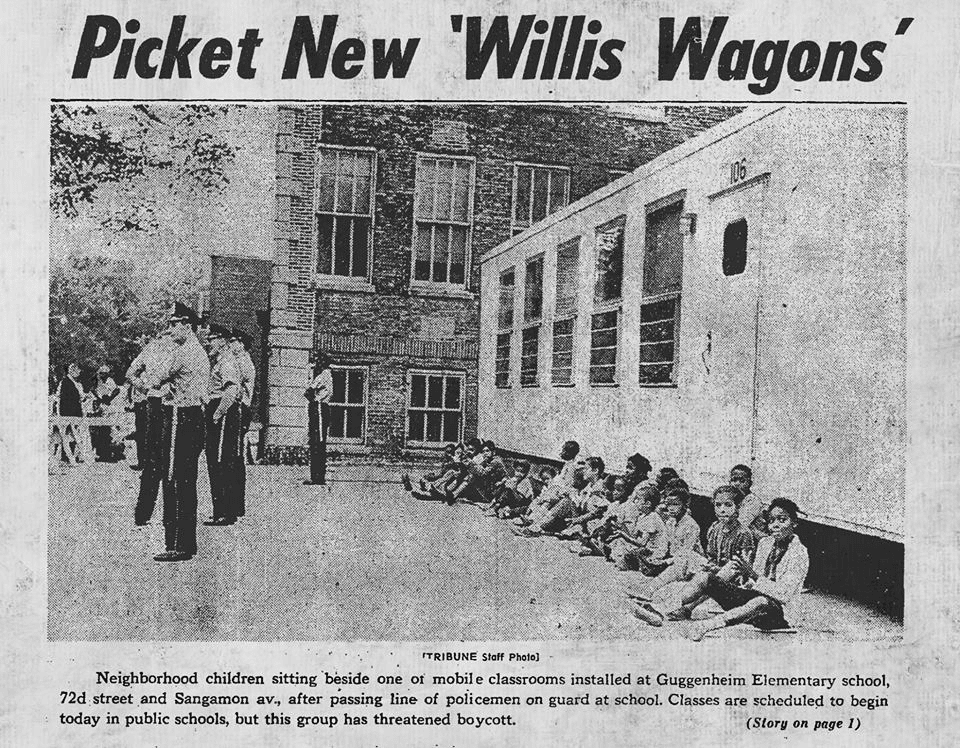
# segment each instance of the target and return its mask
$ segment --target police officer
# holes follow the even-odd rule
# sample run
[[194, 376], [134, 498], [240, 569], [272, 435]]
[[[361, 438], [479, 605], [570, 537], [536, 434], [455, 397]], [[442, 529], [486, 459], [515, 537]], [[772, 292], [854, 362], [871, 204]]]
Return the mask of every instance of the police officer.
[[240, 459], [238, 479], [240, 487], [238, 501], [238, 515], [243, 516], [245, 512], [245, 487], [246, 481], [245, 440], [252, 418], [251, 404], [255, 386], [256, 370], [249, 352], [252, 344], [252, 339], [248, 334], [240, 330], [234, 329], [231, 335], [231, 350], [235, 355], [241, 378], [240, 386], [241, 428], [239, 441]]
[[175, 347], [168, 329], [148, 341], [141, 352], [128, 367], [125, 378], [131, 383], [131, 398], [134, 404], [138, 466], [141, 471], [139, 492], [135, 512], [135, 524], [139, 526], [147, 524], [152, 516], [163, 476], [161, 439], [162, 435], [163, 412], [162, 399], [169, 389], [168, 384], [161, 387], [151, 387], [150, 383], [161, 379]]
[[163, 470], [163, 515], [166, 551], [153, 557], [156, 561], [173, 562], [189, 560], [196, 554], [197, 492], [196, 486], [199, 456], [204, 444], [204, 421], [203, 406], [210, 378], [210, 366], [208, 356], [195, 335], [199, 320], [196, 311], [177, 301], [169, 321], [170, 335], [174, 345], [170, 356], [159, 377], [147, 385], [157, 388], [167, 385], [168, 389], [162, 405], [161, 465]]
[[234, 524], [242, 511], [242, 484], [239, 476], [243, 472], [241, 434], [241, 374], [235, 357], [229, 346], [230, 332], [219, 324], [211, 324], [207, 338], [210, 349], [212, 366], [210, 379], [209, 398], [206, 409], [206, 451], [213, 507], [213, 518], [204, 524], [219, 526]]

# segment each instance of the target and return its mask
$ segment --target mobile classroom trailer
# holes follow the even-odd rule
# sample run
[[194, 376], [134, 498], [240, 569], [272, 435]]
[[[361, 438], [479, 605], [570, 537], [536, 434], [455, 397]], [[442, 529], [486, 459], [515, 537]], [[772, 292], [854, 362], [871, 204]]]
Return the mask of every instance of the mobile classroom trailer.
[[[563, 209], [487, 253], [481, 259], [480, 433], [510, 452], [552, 458], [564, 440], [572, 438], [619, 470], [628, 455], [640, 451], [657, 466], [674, 465], [698, 495], [708, 496], [737, 462], [751, 465], [758, 497], [792, 497], [808, 514], [808, 541], [819, 573], [842, 577], [836, 587], [875, 599], [889, 609], [902, 612], [902, 553], [905, 455], [906, 109], [894, 106], [781, 107], [746, 110]], [[850, 554], [867, 564], [861, 574]]]

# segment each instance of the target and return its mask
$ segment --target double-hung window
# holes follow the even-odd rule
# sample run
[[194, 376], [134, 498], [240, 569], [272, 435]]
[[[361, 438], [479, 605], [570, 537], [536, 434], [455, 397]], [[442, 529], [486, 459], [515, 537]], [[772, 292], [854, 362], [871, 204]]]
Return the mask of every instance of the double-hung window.
[[315, 205], [317, 255], [316, 269], [318, 274], [364, 279], [369, 278], [371, 262], [370, 254], [374, 209], [376, 154], [374, 150], [320, 146], [317, 158]]
[[463, 288], [467, 284], [469, 272], [469, 250], [472, 219], [472, 202], [474, 161], [467, 158], [418, 154], [416, 167], [414, 210], [415, 216], [412, 277], [413, 284], [441, 284]]
[[367, 367], [331, 366], [333, 387], [328, 404], [329, 423], [327, 436], [330, 440], [343, 443], [363, 443], [365, 436], [367, 397]]
[[568, 204], [569, 200], [570, 176], [569, 168], [518, 163], [514, 167], [513, 208], [512, 233], [516, 234]]
[[617, 384], [617, 371], [623, 271], [625, 216], [621, 216], [595, 229], [595, 276], [593, 313], [591, 317], [590, 362], [589, 378], [591, 385]]
[[430, 371], [413, 371], [409, 373], [407, 413], [407, 442], [426, 445], [436, 445], [459, 442], [462, 438], [464, 383], [464, 374], [460, 372]]

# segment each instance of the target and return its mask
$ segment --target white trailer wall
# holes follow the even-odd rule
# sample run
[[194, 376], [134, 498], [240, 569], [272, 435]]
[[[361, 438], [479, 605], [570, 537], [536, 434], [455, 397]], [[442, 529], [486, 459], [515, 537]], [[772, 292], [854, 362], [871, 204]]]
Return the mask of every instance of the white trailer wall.
[[[530, 454], [553, 455], [564, 438], [575, 438], [619, 468], [626, 456], [640, 450], [657, 465], [674, 464], [697, 490], [706, 492], [723, 480], [731, 464], [752, 461], [759, 494], [792, 496], [819, 521], [894, 539], [902, 534], [904, 437], [905, 110], [893, 107], [798, 107], [748, 112], [722, 124], [551, 217], [486, 255], [482, 264], [481, 297], [480, 433], [506, 448]], [[650, 204], [683, 190], [684, 213], [697, 215], [685, 235], [676, 387], [645, 387], [638, 385], [640, 313], [646, 212]], [[623, 291], [616, 387], [589, 386], [588, 375], [596, 226], [626, 214]], [[557, 244], [582, 236], [573, 387], [550, 386], [551, 331]], [[541, 327], [539, 386], [521, 388], [518, 381], [525, 260], [542, 252], [544, 256], [544, 319]], [[499, 272], [517, 266], [510, 389], [493, 386]], [[748, 219], [748, 261], [743, 274], [727, 277], [721, 272], [723, 227], [740, 216]], [[730, 164], [745, 166], [732, 186]]]

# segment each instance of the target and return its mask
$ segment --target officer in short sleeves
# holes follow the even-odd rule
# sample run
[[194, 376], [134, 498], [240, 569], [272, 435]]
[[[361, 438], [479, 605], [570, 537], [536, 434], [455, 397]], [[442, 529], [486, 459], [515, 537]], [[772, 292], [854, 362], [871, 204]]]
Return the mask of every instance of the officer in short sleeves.
[[240, 475], [243, 470], [241, 436], [241, 374], [234, 354], [229, 347], [230, 332], [219, 325], [211, 323], [208, 339], [211, 351], [211, 369], [209, 399], [206, 408], [206, 452], [213, 508], [213, 519], [205, 524], [218, 526], [234, 524], [240, 514], [243, 501]]
[[167, 386], [162, 408], [161, 465], [163, 472], [163, 515], [166, 551], [153, 557], [156, 561], [173, 562], [189, 560], [196, 554], [197, 492], [198, 459], [204, 443], [203, 403], [206, 397], [210, 374], [209, 358], [195, 334], [199, 319], [195, 311], [178, 301], [170, 318], [170, 335], [174, 344], [168, 361], [155, 381], [146, 385], [157, 390]]

